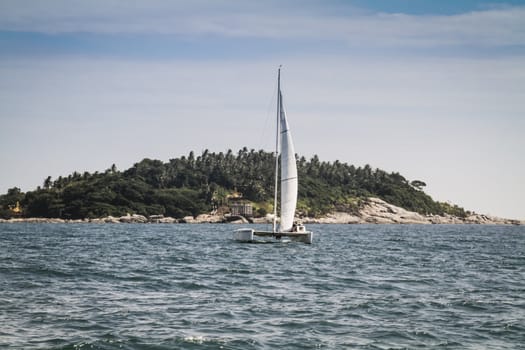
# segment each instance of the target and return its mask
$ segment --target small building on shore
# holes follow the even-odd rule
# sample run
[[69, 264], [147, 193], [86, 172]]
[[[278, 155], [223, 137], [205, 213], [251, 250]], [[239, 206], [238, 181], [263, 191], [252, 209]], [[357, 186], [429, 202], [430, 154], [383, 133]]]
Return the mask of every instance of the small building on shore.
[[253, 207], [250, 201], [240, 198], [230, 198], [228, 204], [230, 209], [231, 215], [235, 215], [247, 217], [252, 217], [253, 215]]

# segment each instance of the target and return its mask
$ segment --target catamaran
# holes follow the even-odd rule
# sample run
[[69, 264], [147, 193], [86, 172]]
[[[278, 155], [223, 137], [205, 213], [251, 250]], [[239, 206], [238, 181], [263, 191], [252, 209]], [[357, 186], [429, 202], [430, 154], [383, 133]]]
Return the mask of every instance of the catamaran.
[[[294, 221], [297, 200], [298, 188], [298, 181], [296, 160], [294, 147], [284, 107], [281, 90], [280, 73], [281, 69], [279, 66], [278, 73], [277, 106], [276, 141], [275, 154], [275, 181], [272, 231], [261, 231], [248, 228], [243, 228], [239, 229], [234, 232], [234, 239], [237, 241], [250, 242], [257, 241], [256, 237], [275, 239], [279, 240], [284, 238], [289, 240], [303, 242], [308, 244], [312, 244], [313, 232], [307, 231], [304, 225]], [[279, 175], [279, 153], [281, 158], [280, 175], [280, 185], [281, 189], [280, 208], [280, 222], [277, 226], [277, 210]]]

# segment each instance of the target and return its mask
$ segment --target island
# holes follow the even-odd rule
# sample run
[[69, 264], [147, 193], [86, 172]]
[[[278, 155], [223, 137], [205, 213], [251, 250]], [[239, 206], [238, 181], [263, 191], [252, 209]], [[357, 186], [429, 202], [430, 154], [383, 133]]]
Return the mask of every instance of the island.
[[[53, 179], [49, 175], [36, 190], [23, 192], [15, 186], [0, 196], [0, 222], [138, 222], [161, 223], [236, 222], [270, 222], [273, 210], [274, 154], [263, 150], [249, 150], [245, 147], [235, 153], [231, 151], [215, 153], [206, 150], [196, 157], [193, 151], [187, 155], [165, 161], [144, 159], [125, 171], [119, 171], [114, 164], [103, 172], [78, 172]], [[458, 206], [433, 200], [424, 190], [425, 182], [418, 180], [410, 181], [397, 172], [390, 173], [367, 165], [358, 167], [337, 161], [332, 162], [320, 161], [317, 155], [308, 160], [304, 157], [297, 156], [298, 175], [300, 180], [296, 218], [306, 223], [407, 223], [450, 224], [466, 223], [487, 224], [524, 224], [517, 220], [503, 219], [474, 213]]]

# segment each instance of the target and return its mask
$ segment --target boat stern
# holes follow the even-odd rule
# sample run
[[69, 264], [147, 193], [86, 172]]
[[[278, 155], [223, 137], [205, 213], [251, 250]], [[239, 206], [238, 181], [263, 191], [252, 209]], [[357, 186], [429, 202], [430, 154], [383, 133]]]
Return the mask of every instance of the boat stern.
[[307, 231], [299, 233], [298, 233], [294, 235], [288, 235], [292, 240], [296, 242], [300, 242], [308, 244], [312, 244], [313, 238], [313, 232]]

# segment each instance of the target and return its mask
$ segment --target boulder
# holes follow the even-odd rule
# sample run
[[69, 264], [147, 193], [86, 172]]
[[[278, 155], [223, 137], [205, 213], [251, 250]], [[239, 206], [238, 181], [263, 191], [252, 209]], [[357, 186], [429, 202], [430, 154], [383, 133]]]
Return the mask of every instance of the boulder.
[[118, 219], [119, 222], [126, 223], [146, 223], [149, 221], [148, 220], [145, 216], [136, 214], [130, 215], [129, 213], [125, 216], [123, 216]]
[[116, 218], [112, 216], [108, 216], [104, 218], [101, 219], [105, 222], [103, 223], [119, 223], [120, 221]]
[[167, 224], [178, 223], [178, 220], [172, 217], [164, 217], [160, 219], [158, 219], [157, 223], [165, 223]]
[[164, 219], [164, 215], [160, 214], [161, 215], [151, 215], [148, 217], [148, 221], [151, 223], [159, 223], [160, 221], [160, 220]]
[[185, 216], [185, 217], [179, 220], [182, 223], [196, 223], [196, 222], [193, 216]]
[[218, 215], [204, 214], [199, 214], [195, 219], [196, 222], [199, 223], [220, 223], [224, 221], [224, 219], [222, 216]]
[[345, 212], [336, 212], [325, 215], [327, 216], [319, 219], [312, 222], [312, 219], [309, 218], [305, 219], [301, 219], [302, 223], [307, 223], [308, 220], [312, 223], [333, 224], [352, 224], [361, 223], [365, 222], [359, 217]]
[[94, 218], [92, 219], [88, 219], [88, 223], [105, 223], [104, 218]]
[[238, 224], [246, 224], [250, 222], [244, 217], [239, 215], [228, 215], [226, 216], [225, 217], [225, 221], [229, 223]]
[[262, 224], [270, 224], [274, 221], [270, 218], [266, 217], [257, 217], [259, 218], [254, 218], [252, 219], [253, 223]]

